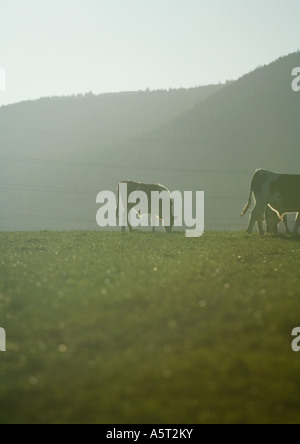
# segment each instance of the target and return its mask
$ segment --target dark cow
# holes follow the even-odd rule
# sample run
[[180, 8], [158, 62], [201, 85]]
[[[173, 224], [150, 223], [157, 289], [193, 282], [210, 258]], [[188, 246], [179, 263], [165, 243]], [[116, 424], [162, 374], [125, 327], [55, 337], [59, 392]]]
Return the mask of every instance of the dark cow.
[[[256, 221], [257, 223], [260, 235], [264, 235], [263, 222], [264, 215], [268, 205], [278, 212], [280, 217], [288, 213], [296, 213], [300, 212], [300, 175], [295, 175], [279, 174], [264, 170], [259, 170], [255, 172], [252, 180], [249, 198], [247, 203], [243, 210], [242, 217], [247, 213], [251, 206], [252, 200], [252, 195], [254, 194], [256, 204], [251, 214], [249, 225], [247, 231], [250, 235], [252, 232]], [[297, 217], [297, 221], [293, 233], [297, 233], [300, 225], [300, 221]]]
[[[145, 208], [137, 213], [140, 218], [144, 215], [151, 215], [152, 220], [157, 219], [160, 221], [164, 222], [164, 228], [167, 233], [171, 233], [174, 226], [175, 217], [174, 216], [174, 202], [171, 196], [171, 192], [164, 186], [160, 184], [147, 184], [138, 182], [128, 181], [122, 181], [118, 184], [117, 197], [117, 207], [116, 214], [118, 219], [120, 211], [120, 198], [124, 209], [124, 202], [122, 202], [122, 197], [127, 199], [127, 224], [131, 233], [133, 231], [132, 227], [128, 218], [129, 213], [132, 209], [136, 207], [136, 204], [132, 204], [128, 203], [128, 197], [133, 193], [137, 191], [141, 191], [145, 193], [147, 197], [148, 201], [148, 208]], [[163, 219], [163, 203], [161, 198], [159, 203], [159, 210], [156, 212], [159, 214], [152, 214], [152, 204], [151, 206], [152, 198], [151, 192], [159, 192], [161, 197], [164, 195], [167, 196], [168, 205], [167, 212], [170, 220], [168, 225]], [[127, 196], [120, 196], [120, 184], [127, 184]], [[156, 226], [152, 225], [152, 231], [155, 232], [155, 227]], [[125, 231], [125, 227], [123, 226], [121, 231]]]

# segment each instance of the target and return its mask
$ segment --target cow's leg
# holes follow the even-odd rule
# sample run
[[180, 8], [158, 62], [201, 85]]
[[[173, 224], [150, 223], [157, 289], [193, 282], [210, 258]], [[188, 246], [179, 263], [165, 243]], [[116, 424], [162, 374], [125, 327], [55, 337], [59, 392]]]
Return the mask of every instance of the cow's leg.
[[298, 232], [300, 225], [300, 213], [298, 213], [296, 219], [295, 229], [295, 233], [298, 234]]
[[259, 232], [260, 235], [264, 235], [263, 220], [263, 216], [262, 218], [258, 218], [257, 220], [257, 224]]
[[128, 205], [127, 212], [127, 225], [131, 234], [133, 232], [133, 230], [132, 226], [130, 222], [130, 218], [129, 215], [131, 211], [134, 207], [134, 205]]
[[250, 234], [252, 234], [256, 220], [256, 215], [255, 217], [254, 209], [251, 213], [249, 224], [247, 229], [247, 233]]
[[157, 232], [156, 231], [156, 228], [155, 223], [156, 225], [156, 220], [154, 216], [151, 215], [152, 232], [153, 233]]
[[133, 231], [133, 229], [129, 221], [129, 217], [128, 219], [128, 227], [130, 232], [132, 233]]
[[300, 225], [300, 213], [298, 213], [296, 219], [295, 226], [293, 231], [293, 235], [297, 235], [298, 233], [298, 232]]
[[151, 214], [151, 221], [152, 229], [152, 233], [156, 233], [156, 231], [157, 225], [156, 227], [157, 221], [157, 217]]
[[[125, 233], [126, 231], [126, 227], [125, 223], [126, 219], [126, 216], [125, 211], [122, 215], [121, 230], [122, 233]], [[127, 217], [128, 219], [128, 214]]]
[[283, 217], [283, 221], [286, 229], [286, 233], [289, 234], [291, 234], [290, 229], [289, 231], [288, 220], [288, 216], [286, 213]]
[[250, 220], [247, 231], [249, 235], [250, 234], [252, 233], [254, 228], [255, 222], [257, 222], [259, 233], [260, 235], [264, 235], [263, 222], [265, 210], [265, 205], [260, 204], [256, 204], [256, 205], [252, 211], [251, 214]]

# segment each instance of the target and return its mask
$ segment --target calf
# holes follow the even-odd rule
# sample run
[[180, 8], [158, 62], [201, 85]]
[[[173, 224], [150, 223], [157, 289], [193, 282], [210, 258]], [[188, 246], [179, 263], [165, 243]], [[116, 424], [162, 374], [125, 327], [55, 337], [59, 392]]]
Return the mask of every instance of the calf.
[[[283, 221], [286, 228], [286, 232], [287, 234], [291, 234], [288, 224], [288, 215], [286, 214], [283, 215], [283, 219], [278, 212], [268, 205], [267, 204], [265, 215], [267, 230], [268, 233], [277, 234], [278, 232], [278, 228], [279, 224]], [[296, 223], [295, 230], [296, 228], [297, 232], [300, 225], [300, 213], [298, 213], [295, 223]]]

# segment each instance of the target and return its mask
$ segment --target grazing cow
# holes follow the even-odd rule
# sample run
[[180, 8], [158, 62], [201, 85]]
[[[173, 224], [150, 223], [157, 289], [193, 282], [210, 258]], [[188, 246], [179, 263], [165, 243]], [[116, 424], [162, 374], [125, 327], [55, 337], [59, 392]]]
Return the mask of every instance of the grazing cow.
[[[158, 184], [148, 184], [130, 181], [123, 181], [118, 184], [117, 197], [117, 207], [116, 214], [118, 219], [120, 211], [120, 199], [124, 209], [125, 207], [123, 199], [127, 200], [127, 224], [131, 233], [133, 230], [128, 217], [131, 210], [136, 207], [136, 203], [132, 204], [128, 202], [128, 199], [131, 194], [137, 191], [142, 192], [147, 196], [148, 202], [148, 208], [144, 208], [140, 211], [136, 213], [140, 219], [144, 215], [150, 215], [153, 221], [158, 219], [160, 221], [167, 222], [163, 220], [164, 211], [162, 199], [164, 195], [169, 197], [168, 202], [169, 207], [167, 208], [167, 212], [170, 220], [169, 224], [164, 224], [165, 231], [168, 233], [171, 233], [174, 226], [175, 217], [174, 216], [174, 202], [171, 197], [171, 193], [165, 186]], [[157, 212], [159, 214], [152, 214], [152, 193], [157, 191], [160, 195], [159, 208]], [[127, 184], [127, 196], [122, 196], [122, 193], [120, 193], [120, 184]], [[155, 224], [152, 224], [152, 231], [155, 232]], [[125, 231], [125, 226], [122, 226], [122, 231]]]
[[[244, 208], [242, 213], [242, 217], [247, 213], [250, 208], [252, 201], [252, 195], [254, 194], [256, 205], [252, 211], [247, 231], [250, 235], [252, 232], [256, 221], [257, 223], [260, 235], [264, 235], [263, 224], [263, 219], [267, 206], [269, 205], [278, 212], [279, 216], [283, 216], [287, 213], [291, 213], [300, 212], [300, 175], [290, 175], [274, 173], [264, 170], [259, 170], [255, 172], [252, 181], [248, 202]], [[300, 225], [300, 221], [297, 217], [297, 221], [293, 233], [296, 234]]]

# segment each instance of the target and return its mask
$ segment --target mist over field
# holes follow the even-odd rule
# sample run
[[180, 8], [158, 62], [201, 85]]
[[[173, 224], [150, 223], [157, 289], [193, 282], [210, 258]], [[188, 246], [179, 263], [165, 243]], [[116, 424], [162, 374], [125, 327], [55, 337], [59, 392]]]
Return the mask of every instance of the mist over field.
[[98, 95], [89, 94], [70, 97], [55, 97], [14, 104], [0, 108], [0, 230], [58, 229], [97, 229], [95, 196], [102, 190], [115, 190], [118, 182], [125, 179], [164, 184], [171, 190], [197, 190], [206, 192], [206, 230], [236, 230], [245, 227], [238, 217], [248, 195], [251, 175], [258, 168], [290, 173], [298, 173], [300, 132], [299, 119], [299, 97], [291, 88], [293, 68], [299, 65], [299, 52], [281, 58], [270, 65], [260, 67], [236, 81], [215, 85], [187, 89], [134, 92]]

